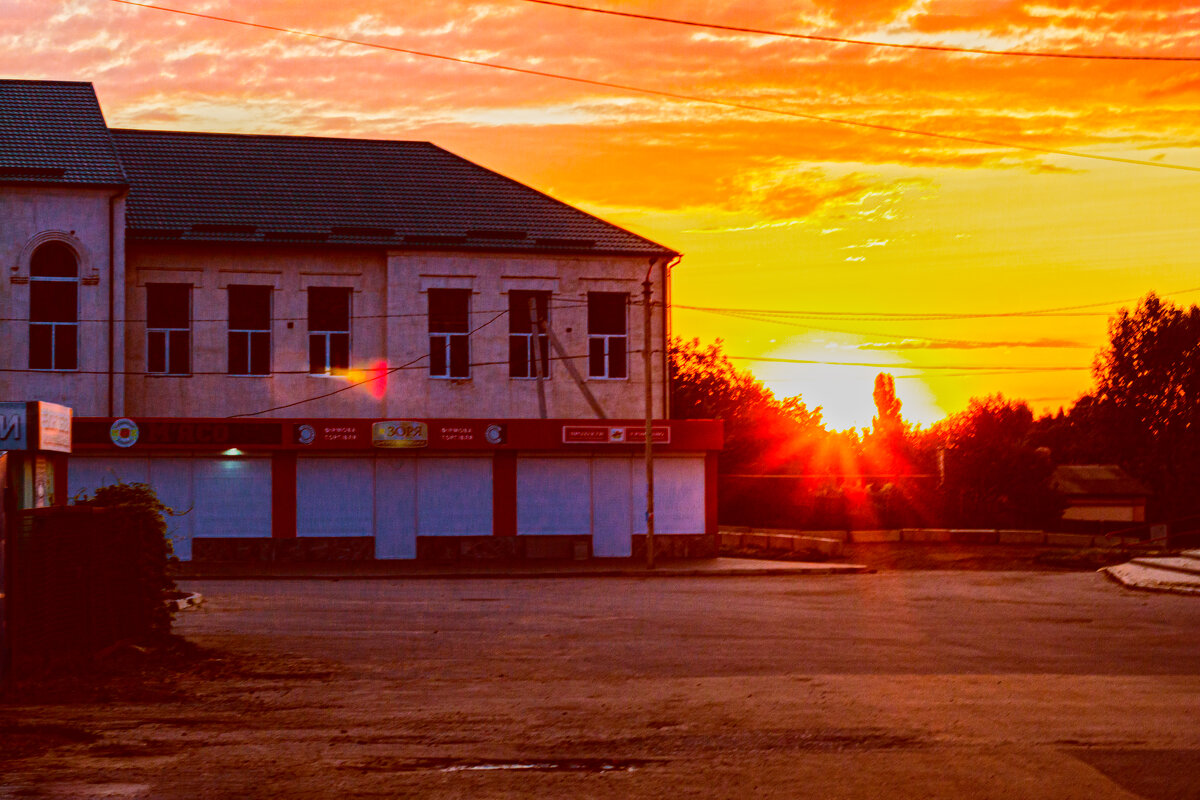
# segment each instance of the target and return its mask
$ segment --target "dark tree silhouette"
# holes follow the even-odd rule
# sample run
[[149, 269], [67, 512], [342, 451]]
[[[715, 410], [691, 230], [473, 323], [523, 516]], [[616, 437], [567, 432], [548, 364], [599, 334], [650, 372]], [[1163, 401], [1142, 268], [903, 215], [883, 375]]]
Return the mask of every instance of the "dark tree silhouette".
[[1109, 345], [1100, 353], [1094, 367], [1096, 389], [1092, 397], [1082, 399], [1070, 413], [1094, 452], [1104, 453], [1157, 490], [1161, 512], [1173, 516], [1200, 513], [1200, 306], [1187, 308], [1164, 302], [1152, 292], [1131, 312], [1125, 309], [1109, 323]]
[[723, 420], [725, 424], [725, 447], [720, 460], [722, 472], [751, 472], [768, 471], [795, 464], [815, 444], [818, 436], [825, 433], [819, 408], [810, 410], [798, 396], [780, 400], [748, 371], [737, 369], [723, 353], [721, 339], [705, 347], [696, 338], [689, 341], [676, 338], [671, 341], [670, 354], [672, 415], [678, 418], [706, 418]]
[[1061, 501], [1048, 482], [1054, 466], [1043, 450], [1039, 451], [1032, 437], [1034, 430], [1033, 412], [1025, 402], [1007, 400], [1000, 394], [982, 399], [972, 398], [967, 409], [934, 426], [929, 433], [946, 451], [945, 491], [948, 503], [947, 512], [953, 524], [990, 527], [1015, 526], [1041, 527], [1054, 522], [1061, 514]]

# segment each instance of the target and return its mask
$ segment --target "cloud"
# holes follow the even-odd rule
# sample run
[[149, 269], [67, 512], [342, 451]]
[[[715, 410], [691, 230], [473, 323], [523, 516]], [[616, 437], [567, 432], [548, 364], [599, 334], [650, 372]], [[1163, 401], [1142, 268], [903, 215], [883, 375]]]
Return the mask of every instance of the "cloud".
[[957, 340], [913, 338], [887, 342], [870, 342], [857, 344], [857, 349], [894, 351], [907, 350], [974, 350], [1020, 348], [1053, 349], [1093, 349], [1091, 345], [1069, 340], [1046, 338], [1027, 340], [995, 341], [977, 340]]

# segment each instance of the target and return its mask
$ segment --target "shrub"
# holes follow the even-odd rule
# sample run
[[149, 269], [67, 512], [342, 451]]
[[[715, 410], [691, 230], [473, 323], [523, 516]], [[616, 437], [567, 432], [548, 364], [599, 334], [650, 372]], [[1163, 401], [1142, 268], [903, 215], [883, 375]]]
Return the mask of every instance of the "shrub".
[[91, 496], [76, 497], [73, 502], [77, 505], [109, 509], [116, 515], [113, 523], [120, 535], [132, 538], [136, 562], [132, 591], [134, 612], [141, 623], [138, 627], [151, 636], [169, 633], [174, 612], [166, 604], [168, 593], [175, 591], [175, 584], [168, 572], [168, 565], [173, 559], [173, 549], [167, 531], [165, 516], [173, 511], [160, 501], [153, 487], [140, 483], [118, 483], [100, 488]]

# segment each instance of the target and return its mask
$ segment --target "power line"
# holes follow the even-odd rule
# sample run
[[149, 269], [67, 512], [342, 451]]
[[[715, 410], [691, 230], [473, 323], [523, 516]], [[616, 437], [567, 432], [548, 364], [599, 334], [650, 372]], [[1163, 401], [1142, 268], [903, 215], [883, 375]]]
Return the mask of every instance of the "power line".
[[642, 87], [463, 58], [282, 27], [126, 0], [110, 0], [116, 3], [277, 32], [383, 50], [466, 65], [477, 66], [514, 73], [566, 81], [592, 86], [667, 98], [679, 101], [702, 103], [755, 112], [806, 120], [972, 144], [1132, 165], [1200, 172], [1200, 166], [1187, 166], [1164, 162], [1124, 158], [974, 137], [936, 132], [773, 108], [745, 103]]
[[944, 45], [909, 44], [856, 39], [745, 27], [599, 8], [549, 0], [522, 0], [534, 4], [578, 11], [692, 27], [785, 38], [841, 44], [850, 44], [884, 48], [985, 55], [1088, 60], [1145, 61], [1174, 62], [1200, 62], [1200, 56], [1160, 56], [1070, 53], [1053, 51], [996, 50], [980, 48], [969, 48]]
[[989, 370], [994, 371], [998, 374], [1006, 374], [1014, 372], [1049, 372], [1091, 370], [1091, 367], [1061, 366], [998, 367], [994, 366], [933, 365], [919, 365], [899, 363], [882, 363], [817, 360], [728, 355], [730, 360], [811, 365], [845, 366], [866, 367], [885, 369], [938, 370], [980, 371]]
[[[849, 311], [793, 310], [699, 306], [692, 306], [673, 303], [670, 307], [674, 309], [701, 311], [769, 315], [799, 319], [805, 318], [822, 319], [830, 318], [846, 321], [923, 321], [1050, 316], [1065, 312], [1109, 306], [1140, 301], [1142, 297], [1138, 297], [1059, 307], [1005, 312], [927, 313], [859, 312]], [[1163, 293], [1164, 297], [1200, 292], [1200, 286]]]
[[[904, 341], [921, 341], [951, 345], [960, 344], [962, 340], [906, 334], [851, 330], [812, 325], [808, 322], [792, 319], [733, 312], [707, 310], [703, 313], [708, 313], [729, 318], [754, 322], [767, 323], [800, 329], [857, 336], [872, 336], [897, 339]], [[983, 341], [978, 343], [996, 346], [1028, 346], [1008, 341]], [[1071, 343], [1059, 345], [1060, 348], [1087, 348], [1087, 345]], [[881, 347], [876, 349], [897, 349]]]

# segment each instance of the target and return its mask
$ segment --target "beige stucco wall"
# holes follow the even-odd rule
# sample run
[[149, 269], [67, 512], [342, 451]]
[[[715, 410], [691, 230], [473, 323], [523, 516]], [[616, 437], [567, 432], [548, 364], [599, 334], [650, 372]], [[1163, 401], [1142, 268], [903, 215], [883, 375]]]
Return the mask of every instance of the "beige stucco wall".
[[[118, 287], [123, 281], [123, 249], [124, 202], [115, 189], [0, 186], [0, 343], [0, 400], [44, 400], [71, 406], [79, 416], [108, 414], [109, 326], [109, 285], [114, 276]], [[75, 250], [79, 259], [78, 368], [74, 371], [28, 371], [29, 257], [39, 244], [52, 240], [63, 241]], [[119, 321], [114, 332], [116, 369], [120, 371], [122, 334]], [[120, 414], [122, 385], [119, 378], [114, 381], [114, 411]], [[110, 266], [110, 213], [115, 217], [117, 235], [112, 241], [115, 258]], [[122, 318], [120, 291], [115, 293], [117, 319]]]
[[[223, 416], [257, 411], [334, 391], [348, 385], [348, 379], [308, 376], [306, 289], [311, 286], [353, 287], [352, 366], [365, 370], [385, 360], [391, 367], [415, 361], [412, 367], [388, 375], [385, 395], [377, 398], [368, 385], [265, 415], [281, 417], [537, 417], [536, 381], [508, 378], [507, 292], [518, 289], [554, 291], [549, 321], [570, 355], [587, 353], [586, 292], [620, 290], [637, 302], [648, 263], [647, 258], [560, 258], [498, 254], [386, 253], [379, 251], [287, 246], [137, 244], [130, 247], [126, 301], [130, 310], [125, 342], [128, 359], [126, 415], [135, 416]], [[192, 377], [145, 376], [145, 285], [149, 282], [180, 282], [193, 284]], [[227, 285], [240, 283], [273, 285], [272, 378], [227, 376]], [[483, 327], [471, 336], [471, 363], [498, 362], [473, 368], [469, 380], [432, 379], [428, 373], [427, 291], [431, 288], [463, 288], [471, 290], [471, 327]], [[641, 353], [641, 306], [629, 307], [629, 379], [586, 382], [610, 417], [637, 417], [644, 412]], [[546, 388], [549, 417], [592, 417], [592, 411], [560, 360], [553, 362]], [[655, 406], [662, 415], [662, 353], [655, 353]], [[654, 321], [653, 348], [662, 349], [661, 305]], [[581, 374], [587, 375], [586, 359], [575, 360]], [[661, 266], [655, 268], [656, 284], [661, 287]]]
[[1068, 506], [1061, 517], [1065, 520], [1077, 520], [1123, 522], [1144, 522], [1144, 506], [1132, 504], [1081, 504]]

